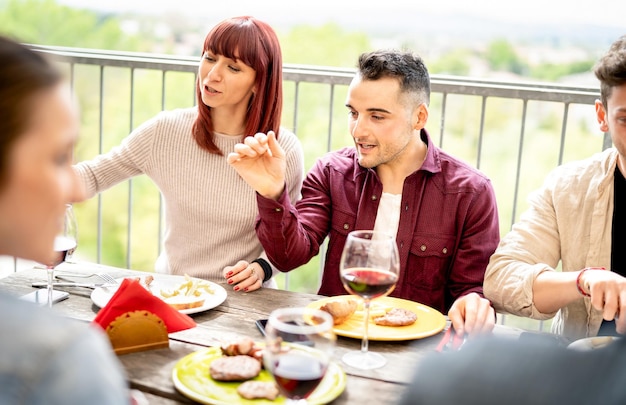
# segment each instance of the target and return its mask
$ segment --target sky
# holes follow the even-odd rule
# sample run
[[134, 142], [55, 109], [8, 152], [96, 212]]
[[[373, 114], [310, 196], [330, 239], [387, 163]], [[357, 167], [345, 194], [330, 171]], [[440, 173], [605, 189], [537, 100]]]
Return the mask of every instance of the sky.
[[251, 15], [267, 21], [290, 19], [307, 22], [334, 21], [339, 22], [365, 18], [373, 24], [392, 24], [394, 18], [409, 18], [414, 15], [416, 24], [420, 24], [419, 13], [438, 14], [462, 14], [472, 18], [491, 19], [502, 22], [550, 23], [557, 25], [563, 22], [623, 27], [626, 34], [626, 0], [583, 1], [563, 0], [529, 0], [509, 2], [498, 0], [385, 0], [377, 3], [349, 0], [316, 0], [312, 1], [284, 0], [235, 0], [221, 2], [202, 0], [108, 0], [104, 1], [82, 0], [57, 0], [62, 4], [108, 11], [131, 11], [147, 13], [159, 13], [171, 11], [197, 16], [205, 16], [213, 20], [240, 15]]

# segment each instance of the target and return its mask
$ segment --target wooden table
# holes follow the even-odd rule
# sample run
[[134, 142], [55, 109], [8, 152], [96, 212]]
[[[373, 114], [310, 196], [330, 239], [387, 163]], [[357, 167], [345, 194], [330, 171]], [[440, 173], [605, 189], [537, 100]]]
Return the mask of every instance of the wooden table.
[[[170, 334], [170, 348], [127, 354], [118, 356], [126, 370], [131, 387], [142, 391], [152, 404], [182, 404], [195, 403], [175, 390], [171, 376], [174, 365], [184, 356], [205, 347], [219, 345], [224, 339], [245, 336], [260, 340], [261, 336], [254, 323], [258, 319], [267, 318], [270, 312], [276, 308], [290, 306], [304, 306], [323, 297], [316, 295], [269, 289], [263, 289], [250, 293], [235, 292], [224, 281], [223, 286], [229, 294], [224, 303], [211, 310], [191, 315], [197, 324], [196, 328]], [[424, 356], [433, 352], [443, 334], [417, 340], [394, 342], [369, 341], [369, 350], [385, 354], [388, 363], [382, 368], [366, 371], [354, 369], [341, 362], [341, 357], [346, 351], [360, 349], [360, 340], [338, 337], [334, 360], [342, 366], [348, 377], [346, 390], [331, 404], [392, 404], [397, 402], [413, 374], [416, 363]], [[90, 299], [91, 290], [83, 288], [63, 288], [71, 294], [69, 299], [56, 304], [53, 309], [69, 317], [85, 321], [92, 321], [99, 309]], [[0, 280], [0, 290], [15, 295], [25, 294], [33, 290], [30, 284], [34, 281], [45, 281], [46, 271], [39, 269], [20, 271]], [[114, 277], [143, 275], [147, 273], [87, 263], [63, 264], [66, 271], [91, 273], [98, 271], [106, 271]], [[497, 325], [496, 333], [517, 336], [521, 330]]]

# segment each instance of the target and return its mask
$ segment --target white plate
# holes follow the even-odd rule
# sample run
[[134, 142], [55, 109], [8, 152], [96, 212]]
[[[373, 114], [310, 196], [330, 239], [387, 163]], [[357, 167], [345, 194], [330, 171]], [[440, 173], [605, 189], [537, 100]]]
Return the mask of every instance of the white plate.
[[590, 337], [577, 340], [568, 345], [568, 349], [580, 351], [588, 351], [603, 348], [617, 340], [621, 338], [613, 336], [597, 336], [595, 337]]
[[[226, 300], [227, 295], [226, 290], [221, 286], [208, 280], [202, 280], [203, 283], [208, 283], [214, 293], [209, 293], [203, 292], [205, 299], [203, 306], [178, 311], [184, 314], [191, 314], [205, 311], [216, 307]], [[172, 290], [176, 288], [187, 281], [184, 276], [157, 274], [149, 273], [155, 278], [150, 285], [153, 294], [161, 298], [158, 292], [162, 289], [165, 290]], [[91, 294], [91, 299], [93, 303], [101, 308], [107, 304], [117, 290], [117, 287], [106, 286], [94, 289]], [[120, 278], [116, 280], [121, 283], [124, 278]], [[137, 277], [127, 277], [133, 279]]]

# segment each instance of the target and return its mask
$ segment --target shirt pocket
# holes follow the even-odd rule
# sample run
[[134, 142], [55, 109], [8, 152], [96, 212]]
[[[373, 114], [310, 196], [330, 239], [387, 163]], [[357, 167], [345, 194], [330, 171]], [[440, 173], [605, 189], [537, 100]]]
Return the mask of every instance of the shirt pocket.
[[332, 215], [330, 235], [328, 249], [328, 253], [333, 253], [333, 257], [330, 257], [329, 260], [337, 260], [337, 266], [339, 265], [338, 261], [341, 255], [349, 232], [355, 230], [356, 218], [355, 214], [335, 209]]
[[332, 227], [331, 231], [339, 235], [343, 235], [344, 239], [347, 238], [348, 233], [355, 230], [356, 217], [357, 216], [353, 213], [346, 212], [335, 209], [332, 215]]
[[410, 249], [409, 262], [407, 268], [406, 281], [415, 288], [422, 289], [442, 289], [445, 287], [448, 270], [451, 262], [455, 240], [454, 236], [438, 235], [414, 235]]

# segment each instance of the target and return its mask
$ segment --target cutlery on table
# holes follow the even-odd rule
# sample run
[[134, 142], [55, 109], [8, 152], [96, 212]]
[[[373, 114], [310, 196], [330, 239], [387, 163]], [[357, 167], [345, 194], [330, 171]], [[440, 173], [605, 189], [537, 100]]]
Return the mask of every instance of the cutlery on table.
[[60, 280], [71, 281], [76, 281], [71, 278], [86, 278], [97, 277], [103, 280], [109, 284], [118, 284], [118, 281], [109, 274], [104, 272], [100, 272], [88, 274], [76, 273], [60, 272], [57, 272], [54, 277]]
[[[76, 287], [89, 288], [94, 289], [99, 287], [110, 286], [113, 284], [111, 283], [91, 283], [69, 282], [53, 282], [52, 287]], [[42, 281], [43, 282], [33, 282], [32, 287], [40, 288], [47, 287], [47, 283]]]
[[450, 325], [446, 331], [442, 339], [439, 343], [435, 350], [438, 352], [444, 352], [458, 350], [462, 347], [466, 340], [466, 336], [457, 334], [453, 327]]

